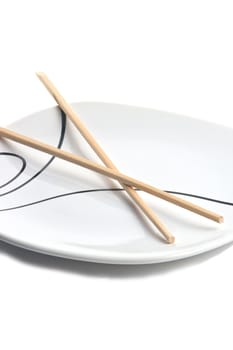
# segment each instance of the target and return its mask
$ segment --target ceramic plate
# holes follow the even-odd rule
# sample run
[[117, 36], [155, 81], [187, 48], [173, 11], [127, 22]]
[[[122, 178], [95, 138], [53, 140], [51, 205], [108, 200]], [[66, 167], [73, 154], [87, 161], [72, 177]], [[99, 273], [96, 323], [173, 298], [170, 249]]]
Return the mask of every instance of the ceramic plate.
[[[208, 251], [233, 241], [233, 181], [233, 129], [186, 117], [154, 110], [112, 104], [96, 103], [75, 103], [73, 107], [121, 171], [126, 174], [165, 190], [174, 192], [178, 195], [206, 208], [223, 215], [225, 219], [225, 224], [218, 224], [142, 192], [139, 193], [166, 225], [176, 238], [176, 243], [172, 245], [164, 243], [156, 229], [138, 210], [116, 182], [82, 168], [10, 141], [0, 139], [0, 239], [9, 243], [35, 251], [47, 254], [74, 259], [105, 263], [126, 264], [139, 264], [163, 262], [184, 258]], [[101, 163], [82, 137], [57, 106], [34, 114], [20, 120], [9, 126], [12, 129], [50, 144]]]

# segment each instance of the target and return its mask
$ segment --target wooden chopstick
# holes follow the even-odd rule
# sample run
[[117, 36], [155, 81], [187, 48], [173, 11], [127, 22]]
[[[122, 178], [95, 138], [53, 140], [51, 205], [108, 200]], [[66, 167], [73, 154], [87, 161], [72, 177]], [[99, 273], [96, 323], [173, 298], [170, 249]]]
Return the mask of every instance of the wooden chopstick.
[[[86, 127], [78, 117], [73, 109], [62, 96], [54, 85], [44, 73], [38, 71], [37, 75], [40, 80], [44, 85], [49, 92], [54, 98], [60, 107], [72, 122], [86, 140], [90, 146], [108, 168], [114, 169], [115, 171], [119, 171], [116, 167]], [[139, 195], [133, 188], [126, 185], [120, 181], [121, 186], [122, 186], [131, 198], [138, 206], [147, 217], [159, 230], [166, 238], [168, 243], [173, 243], [175, 239], [153, 211], [143, 200]]]
[[144, 191], [148, 193], [156, 196], [169, 202], [207, 218], [216, 222], [221, 223], [224, 221], [223, 216], [222, 216], [192, 203], [169, 193], [163, 191], [157, 188], [123, 174], [113, 169], [106, 168], [105, 166], [99, 165], [94, 162], [55, 147], [41, 142], [36, 140], [20, 134], [5, 128], [0, 128], [0, 136], [4, 137], [11, 140], [30, 147], [49, 154], [78, 165], [106, 176], [112, 178], [125, 184]]

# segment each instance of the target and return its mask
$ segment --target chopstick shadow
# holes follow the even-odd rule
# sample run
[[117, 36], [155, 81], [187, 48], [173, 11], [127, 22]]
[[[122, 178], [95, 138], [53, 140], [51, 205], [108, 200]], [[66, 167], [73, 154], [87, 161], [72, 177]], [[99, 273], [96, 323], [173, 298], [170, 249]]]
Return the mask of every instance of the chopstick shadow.
[[172, 273], [178, 270], [186, 269], [192, 266], [201, 264], [208, 260], [213, 258], [221, 253], [233, 245], [232, 243], [216, 249], [212, 251], [188, 258], [176, 261], [157, 264], [143, 265], [121, 265], [101, 264], [71, 260], [47, 255], [26, 250], [0, 241], [0, 254], [5, 254], [24, 264], [29, 264], [33, 266], [47, 269], [65, 272], [73, 274], [84, 275], [91, 277], [123, 279], [134, 278], [143, 278], [149, 276], [167, 274]]

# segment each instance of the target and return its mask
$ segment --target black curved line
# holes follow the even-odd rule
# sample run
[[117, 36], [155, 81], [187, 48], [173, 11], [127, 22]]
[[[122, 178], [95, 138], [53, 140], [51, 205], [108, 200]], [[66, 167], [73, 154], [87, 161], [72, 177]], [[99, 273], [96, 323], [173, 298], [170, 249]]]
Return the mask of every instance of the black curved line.
[[206, 197], [199, 195], [192, 194], [180, 192], [172, 191], [166, 191], [164, 192], [170, 193], [176, 195], [181, 195], [190, 197], [194, 198], [201, 199], [213, 202], [220, 204], [225, 205], [233, 206], [233, 203], [231, 202], [215, 199]]
[[2, 185], [0, 185], [0, 189], [6, 186], [12, 182], [16, 179], [22, 174], [26, 167], [26, 163], [25, 159], [21, 156], [13, 153], [5, 152], [0, 152], [0, 156], [2, 156], [2, 155], [15, 157], [21, 160], [22, 162], [22, 166], [18, 173], [12, 178], [8, 181]]
[[[37, 177], [51, 164], [55, 157], [56, 156], [52, 156], [50, 159], [39, 171], [26, 181], [15, 188], [4, 193], [0, 194], [0, 197], [7, 195], [16, 191], [19, 189], [20, 189], [32, 181]], [[57, 148], [61, 148], [64, 140], [66, 128], [66, 116], [64, 112], [60, 109], [61, 115], [61, 131], [59, 141], [57, 147]], [[24, 158], [25, 164], [26, 162]], [[19, 155], [14, 155], [17, 156]]]
[[[103, 192], [112, 191], [110, 192], [117, 191], [126, 191], [122, 188], [109, 188], [105, 189], [93, 189], [77, 191], [67, 193], [54, 196], [50, 197], [40, 200], [22, 205], [3, 209], [0, 209], [0, 212], [8, 211], [12, 210], [19, 209], [31, 206], [59, 198], [66, 197], [74, 195], [87, 193], [98, 192]], [[173, 191], [165, 191], [165, 192], [173, 194], [186, 196], [189, 197], [193, 197], [204, 200], [214, 202], [225, 205], [233, 206], [233, 203], [219, 200], [211, 198], [196, 195], [192, 194], [179, 192]], [[137, 191], [141, 191], [139, 190], [137, 189]]]

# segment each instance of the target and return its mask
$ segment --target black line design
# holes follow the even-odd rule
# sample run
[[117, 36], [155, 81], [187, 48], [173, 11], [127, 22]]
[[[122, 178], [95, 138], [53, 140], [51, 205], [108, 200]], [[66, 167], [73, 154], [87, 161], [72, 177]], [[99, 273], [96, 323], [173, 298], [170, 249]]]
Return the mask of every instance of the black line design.
[[[13, 210], [19, 209], [35, 205], [52, 200], [64, 197], [72, 196], [73, 195], [89, 193], [98, 192], [105, 192], [110, 191], [108, 192], [119, 191], [126, 191], [122, 188], [105, 188], [101, 189], [93, 189], [76, 191], [62, 194], [50, 197], [40, 200], [22, 205], [3, 209], [0, 209], [0, 212], [8, 211]], [[204, 200], [214, 202], [225, 205], [233, 206], [233, 203], [229, 202], [227, 202], [215, 199], [196, 195], [192, 194], [185, 193], [172, 191], [164, 191], [172, 194], [181, 195], [189, 197], [193, 197]], [[139, 190], [137, 189], [137, 191], [141, 191]]]
[[179, 192], [173, 191], [164, 191], [175, 195], [181, 195], [190, 197], [200, 199], [209, 201], [224, 205], [226, 205], [233, 206], [233, 203], [231, 202], [215, 199], [206, 197], [199, 195], [192, 194]]
[[[15, 188], [4, 193], [0, 194], [0, 197], [7, 195], [15, 191], [20, 189], [32, 181], [37, 177], [51, 164], [55, 157], [56, 156], [52, 156], [50, 159], [39, 171], [26, 181], [20, 185]], [[61, 148], [64, 140], [66, 128], [66, 117], [65, 113], [61, 110], [61, 132], [57, 148]], [[26, 165], [26, 160], [22, 157], [15, 154], [15, 156], [21, 158], [25, 163]], [[22, 172], [17, 176], [18, 177]], [[13, 180], [9, 181], [12, 182]], [[24, 167], [23, 171], [25, 169]]]
[[21, 160], [22, 161], [22, 165], [20, 170], [19, 171], [15, 176], [5, 183], [1, 185], [0, 184], [0, 188], [2, 188], [6, 186], [12, 182], [16, 179], [22, 174], [26, 167], [26, 163], [25, 159], [21, 156], [13, 153], [6, 152], [2, 152], [1, 151], [0, 156], [9, 156], [17, 158]]
[[[1, 209], [0, 208], [0, 212], [2, 212], [19, 209], [35, 205], [60, 198], [80, 194], [90, 193], [97, 192], [104, 192], [111, 191], [109, 192], [118, 191], [124, 191], [123, 188], [101, 188], [99, 189], [95, 189], [81, 190], [62, 194], [46, 198], [36, 201], [18, 206]], [[174, 191], [164, 191], [173, 194], [196, 198], [208, 201], [215, 202], [219, 204], [233, 206], [233, 203], [216, 199], [206, 197], [198, 195], [180, 192]], [[3, 196], [13, 192], [23, 187], [30, 182], [40, 175], [52, 162], [56, 156], [52, 156], [48, 162], [35, 174], [29, 179], [17, 187], [11, 190], [0, 195]], [[67, 120], [65, 113], [61, 109], [61, 132], [57, 149], [62, 147], [65, 135]], [[3, 154], [16, 157], [22, 160], [22, 167], [18, 174], [6, 183], [0, 187], [1, 188], [12, 182], [22, 174], [26, 167], [26, 160], [22, 157], [16, 154], [10, 153], [0, 153], [0, 155]]]

